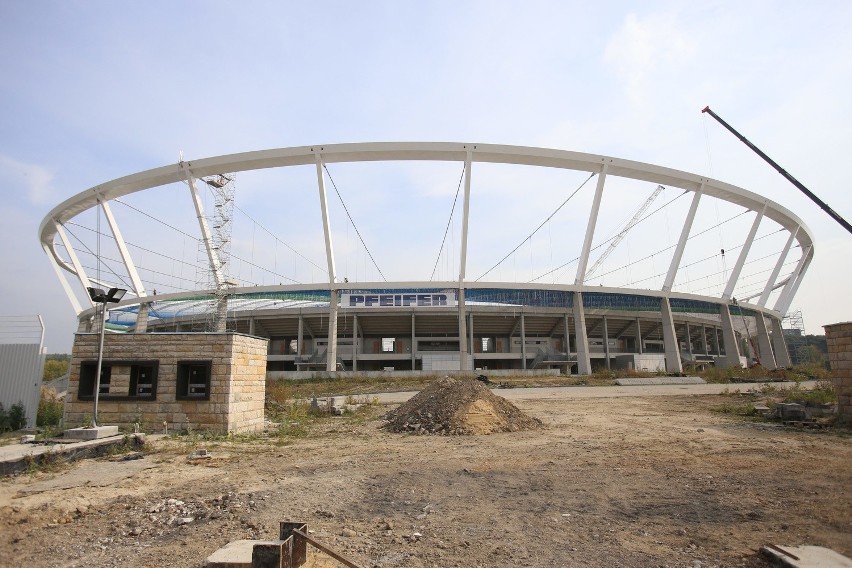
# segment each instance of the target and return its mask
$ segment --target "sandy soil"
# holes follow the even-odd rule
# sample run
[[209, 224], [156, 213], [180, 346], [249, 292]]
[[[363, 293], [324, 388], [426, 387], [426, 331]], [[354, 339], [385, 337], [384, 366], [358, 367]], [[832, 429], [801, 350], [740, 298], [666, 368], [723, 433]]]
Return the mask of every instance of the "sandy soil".
[[764, 566], [754, 550], [765, 543], [823, 545], [852, 557], [852, 437], [746, 421], [710, 411], [711, 407], [737, 401], [732, 397], [708, 395], [516, 401], [517, 407], [546, 423], [543, 430], [475, 436], [441, 437], [390, 433], [379, 429], [379, 407], [367, 418], [329, 418], [289, 446], [276, 445], [277, 439], [208, 446], [215, 458], [193, 464], [186, 457], [197, 446], [163, 439], [141, 461], [84, 460], [57, 472], [22, 476], [0, 482], [0, 565], [37, 567], [112, 566], [118, 567], [199, 566], [206, 556], [233, 539], [274, 537], [280, 519], [304, 520], [317, 538], [365, 566], [536, 566]]

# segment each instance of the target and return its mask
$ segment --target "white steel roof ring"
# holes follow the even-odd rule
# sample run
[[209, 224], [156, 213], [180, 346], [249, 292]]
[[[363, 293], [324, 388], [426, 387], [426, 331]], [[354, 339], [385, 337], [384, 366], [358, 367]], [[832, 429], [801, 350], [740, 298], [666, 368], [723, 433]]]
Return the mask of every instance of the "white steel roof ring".
[[374, 142], [306, 146], [253, 151], [188, 161], [139, 172], [92, 187], [62, 202], [48, 213], [39, 226], [39, 238], [44, 247], [63, 269], [76, 275], [75, 269], [59, 256], [55, 248], [56, 224], [62, 224], [98, 204], [140, 191], [186, 180], [187, 168], [195, 178], [218, 174], [263, 169], [316, 164], [318, 154], [324, 163], [337, 163], [371, 161], [443, 161], [511, 164], [557, 168], [599, 173], [606, 167], [606, 175], [644, 181], [694, 192], [701, 189], [702, 193], [763, 214], [791, 232], [795, 232], [795, 239], [808, 256], [807, 265], [813, 258], [813, 234], [799, 217], [781, 205], [761, 195], [721, 181], [674, 169], [615, 157], [544, 148], [487, 144], [442, 142]]

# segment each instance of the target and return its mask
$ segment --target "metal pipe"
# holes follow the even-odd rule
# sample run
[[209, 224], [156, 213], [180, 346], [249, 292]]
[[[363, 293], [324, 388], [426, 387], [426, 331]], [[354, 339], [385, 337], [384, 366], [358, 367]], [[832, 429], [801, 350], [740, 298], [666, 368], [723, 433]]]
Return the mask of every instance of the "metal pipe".
[[800, 182], [785, 170], [767, 155], [721, 118], [707, 106], [702, 111], [702, 113], [708, 113], [724, 127], [733, 134], [768, 163], [777, 171], [813, 201], [825, 212], [829, 215], [845, 228], [850, 233], [852, 233], [852, 226], [845, 219], [819, 198]]

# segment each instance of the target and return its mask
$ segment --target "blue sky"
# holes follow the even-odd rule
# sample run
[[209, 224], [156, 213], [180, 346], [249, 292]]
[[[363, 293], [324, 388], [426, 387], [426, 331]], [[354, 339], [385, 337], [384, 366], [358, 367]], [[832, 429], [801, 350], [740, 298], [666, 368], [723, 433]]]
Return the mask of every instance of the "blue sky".
[[[0, 172], [4, 278], [0, 288], [0, 314], [43, 314], [47, 328], [46, 344], [50, 352], [70, 351], [75, 316], [38, 244], [37, 227], [46, 213], [63, 199], [104, 181], [176, 161], [181, 150], [188, 159], [258, 149], [324, 143], [374, 141], [455, 141], [540, 146], [612, 155], [704, 174], [764, 194], [800, 215], [816, 235], [816, 259], [792, 306], [802, 308], [808, 332], [821, 333], [820, 325], [852, 319], [848, 290], [852, 237], [756, 156], [699, 111], [708, 104], [845, 217], [852, 218], [846, 168], [852, 119], [848, 96], [852, 80], [852, 37], [847, 31], [852, 12], [849, 2], [295, 2], [5, 2], [0, 3]], [[370, 207], [356, 208], [355, 219], [377, 251], [406, 232], [437, 250], [461, 169], [445, 163], [432, 174], [416, 168], [386, 176], [368, 167], [330, 169], [349, 202], [356, 195], [389, 195], [409, 185], [445, 201], [430, 230], [391, 221], [392, 214], [370, 216]], [[543, 178], [534, 206], [529, 208], [530, 189], [499, 168], [483, 168], [478, 179], [494, 193], [481, 192], [477, 215], [506, 234], [496, 243], [481, 230], [470, 236], [484, 251], [480, 264], [486, 268], [533, 229], [581, 177]], [[238, 202], [262, 211], [282, 184], [247, 175], [238, 179]], [[339, 208], [332, 211], [345, 270], [352, 274], [363, 260], [344, 260], [345, 250], [358, 248]], [[381, 262], [392, 273], [405, 256], [388, 249]], [[536, 249], [557, 258], [552, 230]], [[166, 210], [190, 207], [165, 195], [158, 203]], [[290, 193], [287, 199], [313, 214], [314, 203]], [[499, 195], [505, 207], [490, 209], [485, 195]], [[234, 242], [244, 257], [261, 245]], [[621, 222], [644, 198], [639, 197], [617, 215]], [[642, 241], [636, 237], [629, 250], [635, 259]], [[677, 225], [678, 201], [667, 223]]]

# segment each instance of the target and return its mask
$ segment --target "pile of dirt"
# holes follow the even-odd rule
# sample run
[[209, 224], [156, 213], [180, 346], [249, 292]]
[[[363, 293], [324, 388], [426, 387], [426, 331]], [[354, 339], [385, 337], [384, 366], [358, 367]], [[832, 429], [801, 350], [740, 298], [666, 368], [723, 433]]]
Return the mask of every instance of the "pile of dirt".
[[509, 432], [541, 428], [542, 424], [540, 420], [528, 416], [504, 398], [495, 395], [479, 381], [470, 379], [456, 379], [445, 377], [436, 381], [399, 407], [385, 415], [388, 430], [395, 432], [410, 432], [422, 434], [456, 435], [485, 434], [497, 432]]

